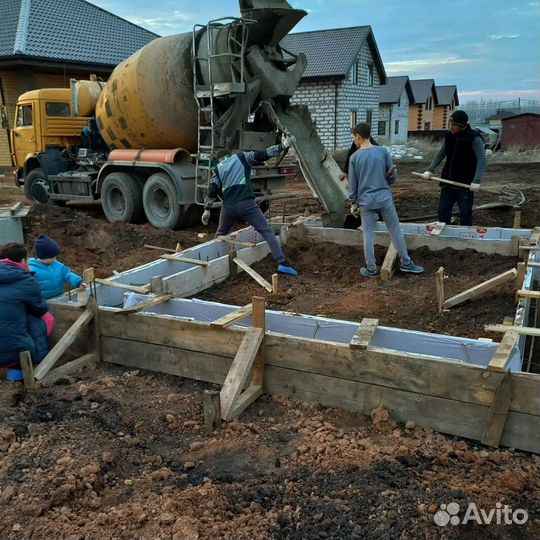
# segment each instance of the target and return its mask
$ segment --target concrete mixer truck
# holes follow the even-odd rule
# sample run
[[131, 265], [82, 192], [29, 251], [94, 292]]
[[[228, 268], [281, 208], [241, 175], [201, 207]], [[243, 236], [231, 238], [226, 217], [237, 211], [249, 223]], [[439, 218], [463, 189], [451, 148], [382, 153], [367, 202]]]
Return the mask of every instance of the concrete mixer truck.
[[[16, 125], [11, 131], [12, 154], [17, 167], [16, 182], [24, 188], [27, 198], [42, 203], [100, 199], [106, 217], [112, 222], [138, 223], [146, 219], [157, 228], [179, 229], [194, 224], [200, 217], [218, 151], [225, 148], [233, 151], [261, 149], [276, 143], [284, 132], [295, 134], [297, 140], [296, 155], [308, 183], [325, 208], [325, 222], [338, 225], [344, 222], [344, 186], [338, 181], [339, 169], [321, 143], [307, 108], [289, 104], [307, 64], [304, 54], [294, 55], [280, 48], [280, 41], [307, 13], [293, 8], [284, 0], [239, 0], [241, 17], [220, 19], [194, 27], [193, 32], [155, 39], [118, 65], [106, 83], [91, 77], [88, 81], [71, 81], [70, 89], [39, 89], [22, 94], [17, 102]], [[253, 182], [256, 194], [263, 202], [272, 199], [272, 190], [297, 170], [282, 157], [253, 170]]]

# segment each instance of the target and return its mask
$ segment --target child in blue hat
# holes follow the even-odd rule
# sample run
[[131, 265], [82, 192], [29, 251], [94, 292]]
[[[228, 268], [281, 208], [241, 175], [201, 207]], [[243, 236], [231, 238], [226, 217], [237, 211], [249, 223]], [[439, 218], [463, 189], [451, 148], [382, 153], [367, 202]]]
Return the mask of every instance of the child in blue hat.
[[35, 273], [35, 277], [39, 283], [44, 299], [49, 299], [60, 295], [64, 293], [64, 286], [66, 283], [72, 288], [77, 288], [84, 285], [82, 277], [72, 272], [70, 268], [57, 260], [60, 250], [59, 245], [52, 239], [45, 235], [40, 235], [35, 242], [35, 258], [29, 258], [29, 264], [30, 270]]

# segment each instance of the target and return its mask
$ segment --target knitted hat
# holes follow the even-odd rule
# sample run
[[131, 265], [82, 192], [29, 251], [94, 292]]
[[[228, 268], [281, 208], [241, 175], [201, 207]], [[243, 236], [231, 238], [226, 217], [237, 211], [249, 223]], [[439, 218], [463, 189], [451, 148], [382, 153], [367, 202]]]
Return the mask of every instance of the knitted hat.
[[462, 127], [466, 127], [468, 123], [469, 118], [466, 112], [461, 110], [456, 110], [451, 114], [450, 118], [450, 122], [458, 126]]
[[40, 235], [35, 242], [35, 254], [38, 259], [47, 259], [52, 258], [56, 256], [60, 253], [60, 248], [58, 244], [52, 239], [45, 235]]

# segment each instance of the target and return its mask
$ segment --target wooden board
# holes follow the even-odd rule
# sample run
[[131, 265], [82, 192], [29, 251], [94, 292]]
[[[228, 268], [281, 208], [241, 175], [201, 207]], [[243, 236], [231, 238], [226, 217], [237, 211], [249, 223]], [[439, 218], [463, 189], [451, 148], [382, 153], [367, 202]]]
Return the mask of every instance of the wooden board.
[[537, 336], [536, 337], [540, 336], [540, 328], [524, 327], [520, 326], [504, 325], [496, 325], [485, 325], [484, 327], [486, 332], [492, 332], [505, 333], [508, 331], [514, 331], [521, 335]]
[[503, 337], [496, 352], [488, 364], [487, 369], [493, 371], [504, 371], [510, 361], [511, 355], [516, 345], [520, 335], [517, 332], [509, 331]]
[[525, 298], [529, 298], [536, 299], [540, 298], [540, 291], [534, 291], [523, 289], [521, 289], [517, 291], [517, 295], [520, 297]]
[[86, 367], [95, 367], [96, 363], [96, 356], [92, 353], [88, 353], [74, 360], [60, 366], [52, 370], [42, 379], [41, 384], [53, 384], [58, 380], [69, 376]]
[[246, 247], [254, 247], [258, 244], [251, 242], [240, 241], [226, 236], [219, 235], [216, 240], [218, 240], [232, 244], [239, 246]]
[[77, 319], [36, 368], [34, 372], [35, 379], [39, 381], [44, 377], [74, 341], [83, 328], [94, 318], [94, 312], [90, 309], [86, 309], [81, 313], [79, 309], [79, 316]]
[[146, 294], [150, 292], [150, 286], [138, 286], [111, 281], [107, 279], [94, 278], [95, 282], [99, 284], [111, 287], [118, 288], [129, 291], [141, 294]]
[[247, 264], [241, 259], [238, 257], [234, 259], [235, 264], [236, 264], [249, 275], [258, 283], [263, 287], [269, 292], [272, 292], [272, 285], [261, 276]]
[[184, 263], [189, 264], [205, 267], [209, 267], [209, 262], [197, 259], [182, 256], [178, 256], [170, 254], [164, 254], [159, 257], [162, 259]]
[[379, 319], [363, 318], [358, 329], [351, 340], [350, 345], [351, 348], [355, 349], [366, 350], [377, 328], [379, 321]]
[[226, 328], [252, 315], [252, 304], [247, 304], [237, 310], [225, 315], [209, 324], [213, 327]]
[[448, 299], [443, 302], [443, 308], [449, 308], [480, 296], [489, 291], [509, 281], [516, 279], [517, 274], [517, 270], [513, 268], [479, 284], [460, 293]]
[[390, 243], [384, 259], [380, 272], [380, 276], [382, 281], [386, 281], [390, 280], [394, 273], [394, 269], [397, 259], [398, 253], [392, 241]]
[[443, 313], [444, 297], [445, 297], [444, 286], [444, 278], [445, 280], [444, 271], [444, 267], [440, 267], [435, 273], [436, 287], [436, 294], [438, 313], [441, 314]]
[[119, 314], [123, 314], [121, 315], [136, 313], [148, 308], [149, 307], [163, 303], [168, 301], [173, 298], [173, 294], [161, 294], [149, 298], [138, 303], [134, 305], [120, 310], [115, 313]]
[[260, 328], [248, 328], [241, 344], [221, 389], [220, 394], [222, 419], [229, 420], [234, 416], [235, 408], [238, 399], [247, 382], [256, 356], [264, 337], [264, 330]]

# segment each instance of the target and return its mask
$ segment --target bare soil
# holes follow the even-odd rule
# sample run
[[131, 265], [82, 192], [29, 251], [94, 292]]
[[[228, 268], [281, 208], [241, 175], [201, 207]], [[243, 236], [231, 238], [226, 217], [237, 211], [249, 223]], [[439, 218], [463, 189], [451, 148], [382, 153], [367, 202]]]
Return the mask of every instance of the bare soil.
[[[0, 381], [0, 538], [15, 539], [243, 539], [479, 539], [537, 539], [540, 528], [540, 458], [512, 450], [493, 450], [476, 443], [385, 420], [384, 410], [370, 417], [264, 395], [237, 422], [227, 423], [216, 433], [206, 434], [202, 421], [202, 392], [211, 386], [180, 378], [102, 366], [30, 394], [18, 385]], [[269, 301], [274, 308], [356, 320], [366, 317], [379, 317], [381, 324], [478, 337], [485, 322], [498, 322], [515, 310], [510, 286], [439, 316], [436, 311], [433, 272], [441, 265], [447, 269], [447, 296], [514, 266], [515, 259], [449, 250], [433, 253], [418, 249], [412, 256], [427, 268], [425, 276], [396, 275], [388, 284], [360, 279], [357, 271], [363, 259], [359, 249], [325, 245], [313, 247], [291, 242], [285, 252], [303, 272], [299, 279], [280, 277], [281, 293]], [[78, 272], [93, 265], [99, 278], [154, 260], [160, 252], [143, 248], [146, 243], [174, 249], [178, 241], [186, 248], [211, 238], [217, 223], [180, 232], [157, 230], [147, 225], [109, 224], [98, 205], [69, 204], [66, 208], [35, 206], [24, 221], [28, 249], [40, 233], [49, 234], [62, 245], [61, 259]], [[528, 200], [521, 213], [524, 228], [540, 224], [540, 164], [488, 165], [486, 185], [512, 184], [525, 192]], [[433, 517], [441, 504], [459, 503], [462, 516], [470, 501], [487, 512], [499, 503], [527, 510], [530, 519], [523, 525], [434, 525]], [[435, 212], [439, 188], [409, 175], [425, 165], [398, 164], [401, 175], [395, 191], [399, 215], [404, 218]], [[236, 304], [246, 303], [262, 290], [242, 273], [203, 295]], [[486, 226], [512, 226], [514, 211], [477, 212], [475, 223]], [[285, 214], [317, 213], [321, 208], [313, 198], [298, 198], [285, 204]], [[276, 269], [269, 259], [254, 266], [268, 278]], [[0, 193], [0, 204], [10, 204], [24, 197]], [[272, 216], [283, 213], [283, 202], [273, 205]], [[289, 190], [306, 190], [304, 183], [292, 182]], [[479, 204], [493, 199], [479, 193]], [[385, 251], [377, 250], [381, 261]]]

